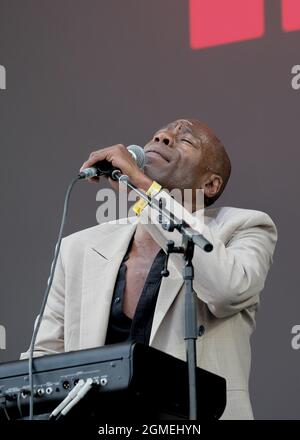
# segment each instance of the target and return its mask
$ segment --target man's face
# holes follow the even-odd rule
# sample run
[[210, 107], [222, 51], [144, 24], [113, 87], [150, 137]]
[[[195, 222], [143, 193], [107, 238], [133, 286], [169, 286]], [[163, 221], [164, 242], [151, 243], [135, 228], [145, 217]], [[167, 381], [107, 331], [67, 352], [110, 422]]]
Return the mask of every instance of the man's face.
[[178, 120], [169, 124], [155, 133], [151, 141], [146, 144], [144, 148], [147, 160], [145, 168], [145, 174], [169, 190], [176, 188], [181, 189], [191, 189], [202, 188], [203, 180], [207, 174], [205, 148], [201, 140], [205, 134], [203, 127], [200, 122], [189, 120]]

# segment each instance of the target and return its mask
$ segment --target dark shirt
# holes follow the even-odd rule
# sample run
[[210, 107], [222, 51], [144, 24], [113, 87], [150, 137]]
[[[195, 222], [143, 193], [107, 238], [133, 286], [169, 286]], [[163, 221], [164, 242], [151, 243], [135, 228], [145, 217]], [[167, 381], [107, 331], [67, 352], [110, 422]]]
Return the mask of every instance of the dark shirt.
[[107, 333], [105, 344], [111, 344], [129, 341], [135, 341], [148, 345], [149, 343], [154, 313], [158, 294], [162, 278], [161, 273], [164, 266], [166, 255], [162, 248], [157, 254], [153, 262], [147, 277], [132, 320], [123, 313], [123, 302], [126, 280], [126, 272], [127, 268], [125, 262], [128, 258], [129, 249], [121, 264], [116, 281], [112, 300]]

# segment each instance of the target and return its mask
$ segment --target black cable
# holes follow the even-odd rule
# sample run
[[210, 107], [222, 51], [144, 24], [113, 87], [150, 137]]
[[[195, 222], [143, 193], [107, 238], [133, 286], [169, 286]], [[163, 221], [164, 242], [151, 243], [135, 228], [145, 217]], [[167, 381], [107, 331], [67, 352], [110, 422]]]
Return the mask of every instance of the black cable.
[[19, 415], [22, 420], [23, 417], [21, 405], [20, 398], [21, 400], [21, 394], [19, 391], [17, 398], [17, 406], [19, 411]]
[[62, 219], [58, 236], [58, 239], [55, 247], [54, 256], [51, 266], [49, 279], [48, 280], [41, 307], [38, 320], [35, 326], [32, 337], [30, 346], [29, 365], [28, 363], [29, 377], [30, 398], [29, 409], [29, 420], [33, 420], [33, 357], [34, 347], [39, 329], [42, 321], [43, 315], [46, 305], [53, 280], [56, 266], [61, 244], [62, 238], [63, 233], [66, 220], [69, 201], [70, 195], [74, 185], [80, 179], [78, 175], [77, 177], [72, 180], [68, 187], [65, 198], [64, 203]]
[[3, 410], [6, 417], [9, 422], [11, 420], [8, 413], [6, 408], [4, 406]]

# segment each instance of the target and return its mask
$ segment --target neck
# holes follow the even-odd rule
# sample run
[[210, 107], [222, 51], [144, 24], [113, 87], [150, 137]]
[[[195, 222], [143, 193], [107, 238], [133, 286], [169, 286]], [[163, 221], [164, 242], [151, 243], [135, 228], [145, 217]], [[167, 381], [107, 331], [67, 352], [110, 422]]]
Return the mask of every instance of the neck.
[[160, 247], [152, 237], [150, 233], [145, 228], [142, 223], [138, 223], [137, 226], [134, 237], [134, 240], [135, 244], [141, 247], [145, 247], [150, 248], [148, 247], [155, 248], [160, 248]]

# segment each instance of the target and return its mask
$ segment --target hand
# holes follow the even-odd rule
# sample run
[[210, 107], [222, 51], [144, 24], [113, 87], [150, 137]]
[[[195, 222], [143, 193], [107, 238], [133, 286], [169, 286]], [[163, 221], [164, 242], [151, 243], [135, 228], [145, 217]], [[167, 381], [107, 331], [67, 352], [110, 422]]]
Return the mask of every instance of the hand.
[[[152, 183], [152, 180], [144, 174], [142, 170], [139, 168], [129, 152], [125, 146], [121, 144], [115, 145], [98, 150], [91, 153], [88, 160], [84, 162], [80, 170], [81, 171], [86, 168], [93, 166], [96, 162], [105, 160], [109, 162], [116, 168], [121, 170], [123, 174], [126, 174], [129, 178], [130, 182], [136, 186], [144, 191], [148, 190]], [[113, 187], [116, 189], [118, 185], [114, 185], [115, 182], [109, 178], [109, 180]], [[95, 177], [88, 180], [96, 182], [99, 181], [99, 177]]]

